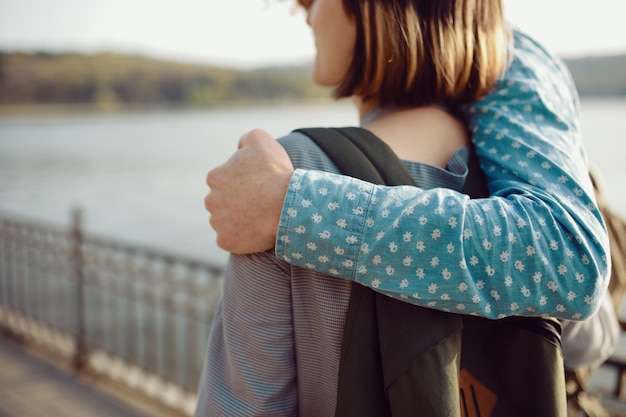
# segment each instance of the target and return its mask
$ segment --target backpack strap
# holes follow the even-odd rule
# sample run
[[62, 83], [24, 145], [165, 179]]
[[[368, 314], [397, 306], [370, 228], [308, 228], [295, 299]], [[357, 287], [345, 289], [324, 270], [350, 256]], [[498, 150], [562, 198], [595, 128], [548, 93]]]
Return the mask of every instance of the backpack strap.
[[[305, 128], [296, 130], [312, 139], [326, 154], [343, 174], [377, 184], [396, 185], [418, 185], [395, 152], [383, 141], [371, 132], [363, 128], [351, 127], [343, 128]], [[468, 174], [461, 192], [468, 195], [472, 198], [481, 198], [489, 196], [484, 175], [479, 165], [478, 158], [471, 146], [468, 162]]]
[[[345, 320], [339, 367], [337, 401], [335, 416], [390, 417], [426, 416], [431, 417], [460, 417], [458, 371], [461, 348], [461, 320], [460, 316], [418, 306], [391, 298], [364, 286], [353, 283]], [[386, 144], [370, 132], [361, 128], [321, 129], [300, 129], [317, 144], [344, 174], [378, 184], [397, 185], [410, 185], [416, 183], [402, 162]]]
[[[565, 384], [560, 346], [560, 323], [553, 318], [513, 317], [496, 320], [453, 314], [425, 308], [388, 297], [367, 287], [353, 283], [344, 329], [339, 368], [336, 416], [387, 417], [412, 417], [416, 416], [443, 417], [479, 415], [472, 410], [484, 416], [566, 416]], [[344, 174], [379, 184], [396, 185], [415, 184], [405, 166], [387, 145], [370, 132], [359, 128], [301, 129], [300, 132], [310, 137], [329, 157]], [[474, 199], [489, 195], [476, 153], [470, 148], [469, 171], [462, 192]]]
[[401, 161], [389, 146], [370, 131], [361, 128], [347, 127], [345, 128], [306, 128], [297, 130], [312, 139], [334, 163], [342, 174], [361, 179], [370, 183], [393, 185], [415, 185], [413, 178]]

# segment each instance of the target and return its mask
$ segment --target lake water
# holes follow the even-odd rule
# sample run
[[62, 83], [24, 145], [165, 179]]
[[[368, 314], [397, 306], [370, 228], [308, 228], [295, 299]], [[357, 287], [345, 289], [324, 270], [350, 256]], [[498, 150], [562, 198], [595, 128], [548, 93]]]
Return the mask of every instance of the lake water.
[[205, 176], [208, 171], [226, 160], [236, 149], [239, 135], [256, 127], [263, 127], [274, 135], [281, 135], [299, 126], [355, 124], [357, 115], [348, 105], [320, 104], [296, 106], [278, 105], [267, 107], [241, 107], [224, 109], [170, 110], [116, 114], [82, 114], [0, 117], [0, 211], [63, 224], [68, 224], [72, 207], [83, 207], [87, 231], [200, 259], [223, 263], [227, 255], [216, 247], [203, 202], [206, 193]]
[[[0, 116], [0, 212], [68, 225], [72, 207], [83, 207], [86, 228], [90, 232], [187, 256], [222, 263], [227, 256], [214, 245], [214, 237], [202, 201], [208, 189], [203, 181], [208, 170], [226, 160], [236, 147], [239, 136], [250, 129], [261, 127], [278, 137], [296, 127], [311, 126], [354, 125], [357, 121], [356, 113], [348, 103], [319, 103], [321, 104], [256, 106], [213, 109], [144, 111], [119, 114], [74, 114], [27, 116]], [[626, 166], [624, 159], [626, 132], [626, 99], [618, 100], [583, 100], [582, 115], [583, 134], [591, 162], [600, 169], [607, 185], [611, 189], [610, 202], [626, 217]]]

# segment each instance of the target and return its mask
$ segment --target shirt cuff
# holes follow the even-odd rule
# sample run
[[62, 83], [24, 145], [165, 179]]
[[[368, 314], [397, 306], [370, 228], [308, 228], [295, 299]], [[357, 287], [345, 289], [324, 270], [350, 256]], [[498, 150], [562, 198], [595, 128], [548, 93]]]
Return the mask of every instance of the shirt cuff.
[[319, 171], [296, 170], [292, 176], [283, 205], [276, 243], [276, 256], [294, 265], [343, 278], [353, 280], [356, 275], [357, 266], [365, 224], [375, 189], [374, 185], [348, 177]]
[[297, 168], [293, 173], [290, 180], [283, 204], [278, 228], [276, 236], [275, 249], [276, 257], [279, 259], [285, 259], [287, 255], [285, 255], [289, 241], [289, 235], [288, 231], [290, 223], [290, 215], [293, 211], [294, 202], [298, 197], [298, 191], [300, 187], [302, 177], [305, 171]]

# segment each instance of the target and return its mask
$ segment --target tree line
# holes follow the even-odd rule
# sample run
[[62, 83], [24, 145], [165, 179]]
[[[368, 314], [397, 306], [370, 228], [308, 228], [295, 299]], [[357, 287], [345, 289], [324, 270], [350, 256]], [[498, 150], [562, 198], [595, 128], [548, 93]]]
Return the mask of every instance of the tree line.
[[[142, 56], [111, 53], [102, 53], [91, 55], [72, 53], [45, 53], [0, 52], [0, 105], [41, 104], [84, 104], [108, 107], [128, 103], [159, 103], [193, 105], [219, 105], [240, 101], [297, 99], [308, 99], [329, 97], [329, 90], [314, 86], [310, 79], [310, 66], [268, 68], [246, 71], [205, 65], [159, 60]], [[566, 60], [582, 96], [626, 95], [626, 55], [617, 56]]]
[[304, 67], [281, 68], [246, 71], [203, 65], [174, 62], [154, 59], [142, 56], [107, 53], [88, 55], [69, 53], [54, 54], [48, 53], [0, 53], [0, 104], [85, 104], [108, 105], [128, 103], [157, 103], [215, 105], [237, 101], [313, 98], [328, 96], [328, 91], [315, 86], [309, 80], [309, 69]]

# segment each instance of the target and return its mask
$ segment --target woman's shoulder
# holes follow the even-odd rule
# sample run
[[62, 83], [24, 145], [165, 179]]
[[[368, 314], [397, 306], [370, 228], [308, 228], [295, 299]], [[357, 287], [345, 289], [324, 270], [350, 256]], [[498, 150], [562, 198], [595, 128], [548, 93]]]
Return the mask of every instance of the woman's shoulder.
[[[418, 186], [425, 189], [441, 187], [457, 190], [462, 189], [468, 174], [469, 148], [460, 148], [454, 152], [444, 168], [420, 162], [403, 160], [403, 162]], [[340, 172], [327, 155], [307, 136], [300, 132], [293, 132], [278, 139], [289, 155], [295, 168], [317, 170], [340, 174]]]

